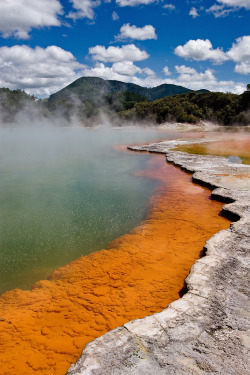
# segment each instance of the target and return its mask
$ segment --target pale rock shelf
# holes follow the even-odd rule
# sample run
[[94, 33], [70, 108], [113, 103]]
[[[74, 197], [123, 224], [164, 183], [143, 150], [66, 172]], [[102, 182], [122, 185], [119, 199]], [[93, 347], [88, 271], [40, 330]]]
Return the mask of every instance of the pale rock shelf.
[[231, 163], [227, 158], [210, 156], [193, 155], [170, 150], [175, 146], [183, 144], [198, 143], [198, 139], [191, 141], [169, 141], [143, 146], [130, 147], [134, 150], [165, 153], [168, 161], [192, 173], [194, 181], [212, 187], [212, 197], [227, 203], [223, 208], [224, 212], [239, 220], [231, 224], [229, 229], [221, 231], [210, 238], [205, 245], [206, 255], [195, 262], [186, 281], [188, 292], [180, 299], [172, 303], [162, 311], [151, 316], [129, 322], [123, 326], [109, 332], [86, 345], [78, 362], [70, 367], [66, 375], [173, 375], [219, 374], [228, 375], [250, 375], [249, 353], [250, 345], [249, 281], [248, 277], [249, 267], [250, 235], [250, 166]]

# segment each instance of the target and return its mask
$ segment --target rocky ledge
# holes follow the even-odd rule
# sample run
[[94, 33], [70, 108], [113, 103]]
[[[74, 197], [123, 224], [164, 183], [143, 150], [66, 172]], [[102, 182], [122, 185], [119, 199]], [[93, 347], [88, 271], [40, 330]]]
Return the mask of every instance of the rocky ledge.
[[130, 322], [102, 336], [86, 345], [78, 362], [71, 366], [67, 374], [90, 375], [159, 375], [174, 374], [178, 375], [199, 374], [248, 375], [250, 366], [249, 360], [250, 338], [249, 287], [248, 282], [250, 239], [250, 166], [231, 163], [228, 159], [221, 157], [191, 155], [186, 153], [171, 151], [174, 146], [186, 143], [198, 143], [197, 139], [193, 141], [170, 141], [144, 146], [130, 147], [134, 150], [165, 153], [168, 161], [192, 173], [194, 181], [212, 187], [212, 197], [228, 203], [223, 207], [224, 213], [239, 220], [230, 225], [229, 229], [221, 231], [209, 239], [205, 245], [206, 256], [196, 261], [186, 281], [188, 292], [180, 299], [172, 303], [160, 313]]

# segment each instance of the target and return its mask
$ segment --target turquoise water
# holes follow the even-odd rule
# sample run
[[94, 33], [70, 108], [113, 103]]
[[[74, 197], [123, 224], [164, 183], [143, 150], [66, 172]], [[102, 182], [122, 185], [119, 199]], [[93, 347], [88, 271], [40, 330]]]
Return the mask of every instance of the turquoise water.
[[116, 150], [113, 146], [148, 142], [168, 137], [156, 130], [130, 127], [118, 129], [102, 127], [90, 130], [82, 128], [22, 128], [0, 129], [0, 293], [16, 288], [28, 289], [37, 280], [47, 278], [54, 269], [82, 256], [103, 248], [113, 239], [129, 231], [144, 219], [148, 208], [149, 201], [157, 182], [143, 177], [135, 176], [135, 172], [146, 168], [150, 155]]

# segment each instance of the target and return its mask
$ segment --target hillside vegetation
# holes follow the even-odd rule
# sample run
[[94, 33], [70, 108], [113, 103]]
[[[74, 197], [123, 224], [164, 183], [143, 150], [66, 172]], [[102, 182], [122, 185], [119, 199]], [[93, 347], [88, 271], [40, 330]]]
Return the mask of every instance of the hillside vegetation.
[[192, 91], [183, 87], [165, 84], [154, 88], [146, 88], [134, 84], [115, 81], [106, 81], [100, 78], [90, 77], [82, 77], [46, 99], [40, 101], [21, 90], [12, 90], [5, 88], [0, 89], [0, 122], [4, 124], [26, 119], [33, 121], [39, 117], [51, 119], [59, 118], [69, 121], [79, 120], [83, 125], [91, 126], [98, 121], [103, 112], [118, 124], [127, 121], [147, 122], [158, 124], [165, 122], [196, 123], [202, 120], [207, 120], [223, 125], [250, 125], [250, 85], [247, 86], [247, 91], [240, 95], [217, 92], [210, 92], [206, 90]]
[[7, 88], [0, 88], [0, 122], [5, 123], [13, 122], [18, 114], [26, 108], [28, 112], [31, 107], [35, 107], [36, 105], [35, 101], [35, 97], [29, 95], [25, 92], [19, 89], [15, 90], [11, 90]]
[[139, 85], [112, 80], [105, 80], [95, 77], [82, 77], [56, 93], [51, 95], [48, 99], [47, 106], [48, 110], [55, 115], [62, 114], [64, 117], [69, 118], [76, 116], [81, 119], [87, 119], [97, 115], [101, 111], [111, 115], [117, 113], [134, 108], [135, 104], [139, 102], [152, 101], [168, 96], [190, 92], [191, 90], [181, 86], [164, 84], [154, 88], [148, 88], [139, 86]]
[[150, 103], [137, 103], [132, 111], [122, 114], [127, 118], [134, 117], [140, 120], [149, 120], [157, 123], [161, 123], [169, 121], [193, 123], [197, 123], [201, 120], [206, 120], [218, 123], [222, 125], [231, 125], [235, 124], [244, 125], [250, 125], [250, 91], [246, 91], [241, 95], [217, 92], [199, 93], [191, 92], [187, 94], [177, 95], [160, 99]]

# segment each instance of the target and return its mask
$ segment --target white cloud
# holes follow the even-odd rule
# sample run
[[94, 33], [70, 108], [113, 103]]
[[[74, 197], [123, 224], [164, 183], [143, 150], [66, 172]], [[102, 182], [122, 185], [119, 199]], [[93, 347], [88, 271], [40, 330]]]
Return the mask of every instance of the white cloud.
[[141, 5], [147, 5], [156, 2], [158, 2], [158, 0], [116, 0], [116, 2], [120, 7], [131, 6], [133, 7]]
[[2, 0], [0, 3], [0, 31], [5, 39], [6, 38], [13, 36], [18, 39], [28, 39], [30, 30], [33, 28], [39, 28], [51, 26], [60, 26], [60, 21], [57, 16], [62, 14], [62, 6], [58, 0]]
[[170, 72], [168, 67], [166, 65], [163, 69], [163, 72], [165, 76], [170, 76], [171, 74], [171, 72]]
[[175, 10], [176, 6], [175, 8], [175, 5], [171, 4], [167, 4], [163, 5], [163, 7], [164, 9]]
[[246, 9], [250, 9], [250, 0], [218, 0], [216, 1], [228, 7], [242, 7]]
[[244, 36], [237, 39], [236, 38], [236, 43], [233, 44], [231, 49], [227, 52], [227, 56], [232, 60], [237, 63], [235, 67], [235, 72], [246, 75], [250, 73], [250, 36]]
[[245, 75], [246, 75], [250, 74], [250, 61], [245, 61], [247, 62], [242, 62], [238, 64], [236, 64], [235, 68], [235, 72]]
[[83, 75], [83, 71], [86, 66], [77, 62], [75, 58], [71, 53], [56, 46], [50, 46], [44, 49], [40, 47], [37, 47], [33, 49], [24, 45], [18, 45], [11, 47], [0, 47], [0, 87], [8, 87], [12, 89], [18, 88], [23, 89], [29, 93], [40, 96], [47, 96], [57, 91]]
[[182, 66], [175, 66], [175, 69], [178, 74], [195, 74], [196, 72], [196, 70], [194, 68], [188, 67], [184, 65], [180, 65]]
[[236, 43], [233, 43], [232, 48], [225, 52], [218, 48], [216, 49], [212, 49], [212, 43], [208, 40], [191, 40], [187, 42], [184, 46], [178, 46], [175, 50], [175, 54], [186, 59], [191, 59], [199, 61], [211, 60], [216, 63], [221, 63], [225, 61], [230, 60], [237, 63], [235, 67], [235, 72], [242, 74], [249, 74], [250, 58], [250, 35], [246, 36], [243, 36], [237, 39], [236, 38]]
[[221, 5], [215, 4], [205, 11], [208, 13], [212, 13], [215, 17], [216, 18], [224, 17], [228, 15], [229, 13], [233, 12], [238, 9], [232, 8], [225, 8], [224, 5]]
[[157, 39], [157, 36], [155, 32], [155, 28], [151, 25], [145, 25], [145, 26], [141, 28], [137, 27], [134, 25], [130, 26], [129, 22], [128, 24], [124, 24], [120, 29], [120, 34], [114, 37], [119, 40], [125, 39], [144, 40], [153, 39]]
[[216, 18], [223, 17], [227, 16], [229, 13], [237, 11], [241, 8], [245, 8], [246, 10], [250, 10], [250, 0], [217, 0], [217, 2], [208, 9], [205, 11], [208, 13], [212, 13]]
[[139, 61], [147, 59], [149, 56], [147, 52], [142, 50], [141, 50], [133, 44], [128, 44], [130, 45], [125, 45], [121, 47], [115, 47], [111, 46], [106, 49], [104, 46], [97, 45], [97, 46], [89, 48], [89, 52], [93, 57], [94, 61], [95, 60], [106, 62], [110, 62], [131, 61]]
[[184, 46], [180, 46], [176, 47], [175, 52], [175, 54], [186, 59], [192, 59], [198, 61], [212, 60], [213, 62], [218, 64], [223, 62], [224, 61], [228, 60], [228, 58], [224, 52], [220, 49], [219, 48], [215, 49], [214, 50], [211, 43], [208, 39], [204, 40], [198, 39], [196, 40], [189, 40]]
[[119, 15], [114, 11], [113, 10], [112, 17], [113, 21], [115, 21], [119, 20]]
[[194, 7], [192, 7], [189, 12], [189, 15], [193, 17], [193, 18], [197, 18], [199, 15], [197, 9]]
[[155, 73], [152, 69], [148, 68], [144, 68], [143, 71], [147, 76], [155, 76]]
[[118, 80], [123, 82], [127, 82], [137, 84], [146, 87], [153, 87], [164, 83], [162, 79], [156, 76], [152, 70], [148, 68], [141, 69], [137, 67], [140, 70], [136, 73], [142, 74], [140, 73], [144, 73], [148, 76], [145, 78], [140, 78], [134, 75], [123, 74], [126, 72], [119, 71], [115, 71], [115, 63], [110, 67], [105, 66], [103, 63], [96, 63], [94, 68], [85, 69], [84, 76], [94, 76], [109, 80]]
[[175, 70], [180, 75], [175, 79], [168, 79], [167, 83], [177, 84], [194, 90], [198, 90], [204, 88], [213, 91], [231, 92], [238, 93], [242, 93], [245, 89], [245, 84], [232, 81], [218, 81], [214, 74], [212, 70], [210, 69], [205, 70], [205, 72], [198, 72], [193, 68], [182, 65], [183, 66], [175, 66]]
[[128, 73], [130, 71], [119, 71], [119, 67], [117, 65], [114, 70], [114, 66], [117, 63], [113, 64], [113, 66], [109, 67], [106, 66], [102, 63], [96, 63], [95, 67], [93, 68], [89, 68], [84, 70], [84, 76], [93, 76], [98, 77], [109, 80], [116, 80], [124, 82], [132, 82], [134, 77], [129, 74], [123, 74], [124, 72]]
[[218, 83], [212, 71], [213, 70], [207, 69], [204, 73], [200, 73], [193, 69], [193, 68], [182, 65], [183, 66], [175, 66], [175, 70], [179, 73], [177, 80], [180, 84], [186, 87], [197, 90], [198, 89], [204, 88], [209, 89], [213, 88], [218, 85]]
[[236, 43], [233, 44], [231, 49], [227, 52], [227, 56], [232, 60], [235, 62], [240, 62], [248, 60], [250, 60], [250, 36], [244, 36], [237, 39], [236, 38]]
[[142, 70], [138, 67], [134, 65], [132, 61], [125, 61], [121, 62], [118, 62], [113, 64], [112, 67], [113, 71], [118, 74], [129, 76], [133, 76], [138, 73], [142, 73]]
[[67, 17], [75, 20], [81, 18], [87, 18], [91, 20], [94, 18], [94, 8], [98, 7], [101, 3], [101, 0], [70, 0], [74, 9], [76, 9], [75, 13], [71, 11], [68, 15]]
[[[241, 93], [245, 90], [245, 84], [239, 82], [231, 81], [219, 81], [214, 75], [212, 71], [208, 69], [204, 72], [198, 72], [195, 70], [191, 70], [193, 68], [190, 68], [190, 73], [183, 73], [178, 75], [177, 78], [168, 78], [162, 79], [156, 76], [154, 76], [144, 79], [139, 78], [133, 79], [133, 83], [135, 83], [143, 86], [152, 87], [166, 83], [171, 84], [179, 85], [193, 90], [206, 89], [213, 91]], [[175, 68], [178, 70], [178, 67]]]

